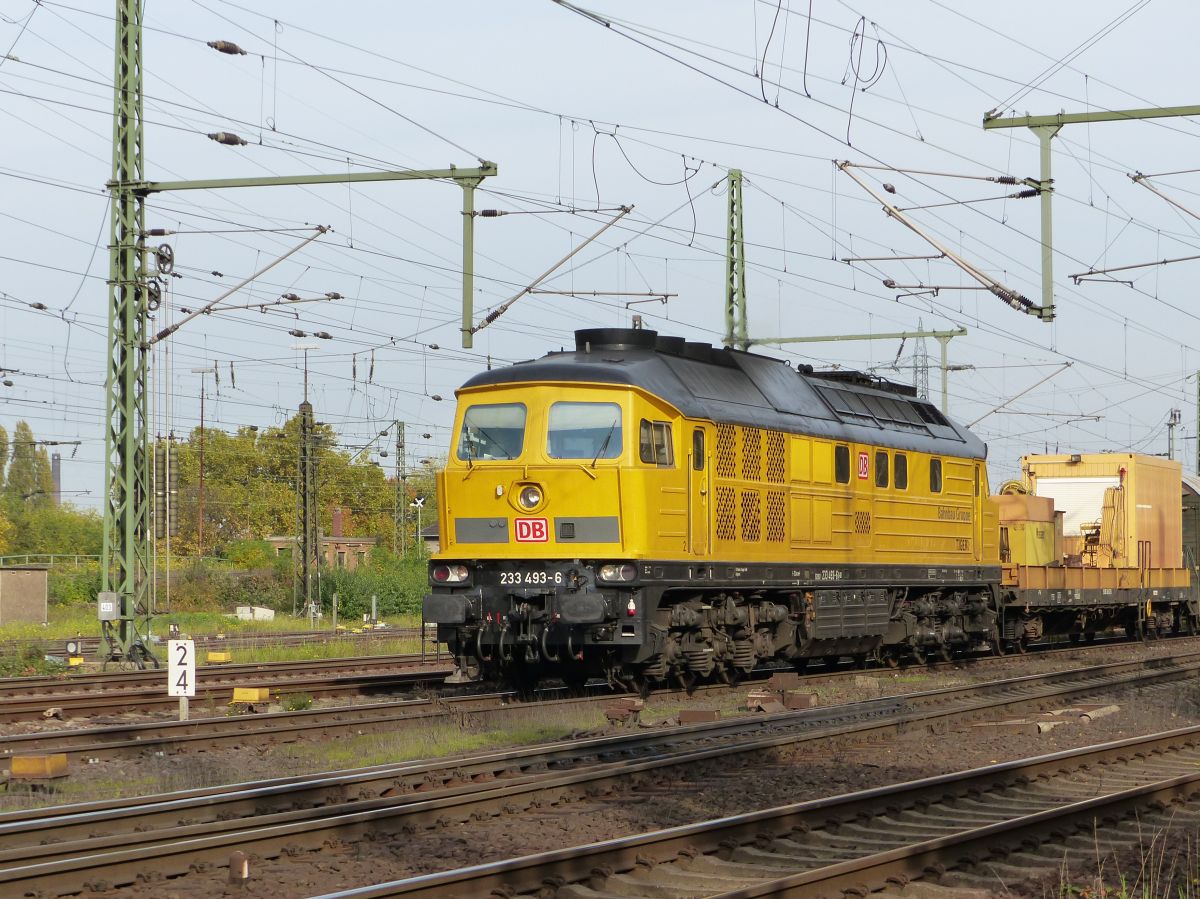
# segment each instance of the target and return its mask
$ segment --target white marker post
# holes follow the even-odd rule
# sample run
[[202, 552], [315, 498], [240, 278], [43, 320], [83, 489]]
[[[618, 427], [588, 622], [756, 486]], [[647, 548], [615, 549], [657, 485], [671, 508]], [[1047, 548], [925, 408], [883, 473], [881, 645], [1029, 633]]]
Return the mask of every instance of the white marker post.
[[194, 644], [193, 640], [168, 640], [168, 696], [178, 696], [180, 701], [179, 721], [188, 720], [188, 707], [189, 697], [195, 696], [196, 666]]

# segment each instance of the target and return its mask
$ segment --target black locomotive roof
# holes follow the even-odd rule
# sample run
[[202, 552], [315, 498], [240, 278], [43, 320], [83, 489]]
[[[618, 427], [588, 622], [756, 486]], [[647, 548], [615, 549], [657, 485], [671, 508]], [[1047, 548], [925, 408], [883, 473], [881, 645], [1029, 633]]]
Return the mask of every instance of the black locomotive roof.
[[987, 445], [963, 426], [951, 422], [911, 388], [857, 372], [816, 372], [807, 365], [795, 370], [782, 361], [759, 355], [658, 335], [656, 331], [628, 329], [591, 329], [576, 331], [576, 350], [547, 353], [544, 357], [477, 374], [463, 385], [463, 389], [504, 384], [555, 382], [594, 382], [636, 386], [670, 403], [688, 417], [945, 455], [985, 459]]

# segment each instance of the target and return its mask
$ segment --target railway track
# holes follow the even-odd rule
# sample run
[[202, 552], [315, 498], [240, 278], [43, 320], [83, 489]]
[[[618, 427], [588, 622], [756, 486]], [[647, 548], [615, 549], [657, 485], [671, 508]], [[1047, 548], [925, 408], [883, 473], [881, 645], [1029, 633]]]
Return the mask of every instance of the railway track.
[[[275, 697], [282, 693], [304, 694], [313, 698], [383, 695], [418, 685], [439, 685], [450, 672], [442, 668], [430, 668], [419, 654], [224, 666], [201, 666], [198, 670], [196, 694], [192, 702], [196, 707], [225, 707], [230, 700], [233, 687], [267, 687]], [[48, 709], [55, 708], [70, 717], [169, 711], [178, 707], [178, 700], [166, 696], [165, 670], [114, 674], [83, 674], [60, 678], [49, 677], [9, 678], [0, 681], [0, 722], [39, 720]]]
[[[403, 639], [419, 640], [423, 636], [421, 627], [390, 627], [362, 631], [358, 634], [353, 631], [255, 631], [224, 634], [200, 634], [192, 637], [198, 648], [203, 650], [246, 649], [301, 646], [336, 641], [345, 641], [368, 644]], [[0, 640], [0, 655], [18, 655], [31, 650], [46, 654], [65, 655], [65, 643], [70, 640], [79, 644], [80, 654], [86, 658], [96, 657], [104, 643], [99, 636], [77, 636], [58, 639], [45, 638]]]
[[1185, 829], [1200, 822], [1200, 728], [1195, 727], [803, 803], [493, 864], [326, 894], [318, 899], [375, 899], [398, 896], [420, 899], [490, 896], [586, 899], [591, 896], [654, 897], [677, 895], [731, 899], [856, 895], [899, 887], [913, 879], [929, 879], [948, 888], [947, 896], [998, 889], [1062, 865], [1065, 853], [1088, 859], [1097, 851], [1118, 848], [1171, 820]]
[[[192, 747], [262, 746], [367, 733], [384, 733], [403, 722], [444, 720], [464, 725], [469, 715], [473, 725], [500, 724], [523, 713], [512, 692], [416, 697], [401, 700], [229, 717], [226, 713], [203, 718], [195, 715], [188, 721], [161, 720], [87, 728], [0, 736], [0, 757], [29, 753], [61, 752], [76, 760], [138, 756], [152, 752], [165, 755], [185, 751]], [[583, 698], [562, 699], [563, 689], [545, 688], [534, 705], [543, 712], [554, 707], [586, 705], [608, 694]], [[862, 672], [849, 668], [843, 670], [804, 676], [803, 686], [816, 687], [831, 684]], [[1018, 657], [984, 657], [969, 663], [1002, 670]], [[1085, 658], [1101, 649], [1068, 647], [1072, 659]], [[396, 682], [399, 689], [418, 689], [429, 684], [418, 676], [410, 682]], [[710, 690], [721, 693], [725, 687], [699, 688], [699, 696]], [[340, 662], [357, 660], [331, 660], [333, 670], [341, 670]], [[1172, 657], [1184, 664], [1188, 655], [1178, 653]], [[929, 667], [953, 667], [954, 663], [938, 663]], [[222, 703], [228, 698], [222, 693], [218, 697]], [[0, 716], [5, 706], [0, 700]]]
[[[703, 772], [708, 764], [727, 770], [731, 760], [802, 742], [835, 738], [867, 739], [913, 727], [931, 727], [1069, 699], [1096, 692], [1143, 687], [1191, 676], [1200, 670], [1200, 660], [1195, 653], [1188, 660], [1158, 659], [1148, 671], [1143, 663], [1123, 663], [858, 703], [852, 705], [595, 739], [438, 762], [418, 763], [143, 798], [0, 815], [0, 893], [36, 889], [47, 895], [71, 893], [97, 877], [117, 886], [150, 871], [165, 878], [185, 874], [194, 863], [222, 864], [234, 850], [268, 857], [318, 850], [329, 840], [365, 839], [490, 816], [522, 813], [525, 809], [601, 795], [609, 791], [658, 788], [676, 771]], [[463, 887], [459, 896], [482, 896], [491, 886]]]

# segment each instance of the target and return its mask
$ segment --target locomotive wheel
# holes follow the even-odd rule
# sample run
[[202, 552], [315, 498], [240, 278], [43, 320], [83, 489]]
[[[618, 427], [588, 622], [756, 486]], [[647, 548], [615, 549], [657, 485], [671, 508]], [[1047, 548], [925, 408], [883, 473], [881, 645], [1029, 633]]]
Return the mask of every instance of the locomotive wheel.
[[1077, 631], [1072, 633], [1068, 634], [1068, 639], [1071, 644], [1079, 644], [1081, 636]]
[[539, 679], [539, 672], [523, 664], [514, 664], [508, 668], [508, 676], [520, 700], [532, 699], [535, 693]]
[[915, 644], [911, 644], [910, 649], [915, 661], [918, 665], [922, 665], [926, 664], [928, 656], [924, 648]]
[[943, 661], [948, 663], [952, 661], [953, 657], [953, 652], [951, 646], [946, 643], [940, 643], [938, 651], [940, 656]]
[[854, 666], [857, 669], [862, 670], [867, 667], [867, 653], [857, 653], [853, 656]]
[[675, 675], [679, 685], [688, 695], [692, 694], [698, 680], [696, 673], [686, 669], [677, 669]]
[[1005, 645], [1004, 641], [996, 634], [995, 634], [989, 638], [989, 645], [994, 655], [998, 656], [1002, 656], [1006, 654]]
[[1012, 645], [1014, 650], [1018, 654], [1024, 654], [1028, 652], [1029, 646], [1029, 638], [1026, 636], [1022, 636], [1013, 641]]
[[576, 697], [584, 695], [586, 690], [586, 685], [589, 679], [588, 675], [584, 672], [572, 671], [562, 673], [561, 677], [570, 695]]
[[876, 653], [877, 661], [884, 666], [891, 669], [895, 669], [899, 667], [902, 662], [898, 653], [889, 647], [881, 647]]
[[1096, 631], [1090, 631], [1085, 633], [1085, 641], [1090, 644], [1095, 642], [1096, 636]]
[[1127, 638], [1132, 641], [1146, 640], [1146, 631], [1144, 622], [1141, 620], [1125, 625], [1126, 634]]

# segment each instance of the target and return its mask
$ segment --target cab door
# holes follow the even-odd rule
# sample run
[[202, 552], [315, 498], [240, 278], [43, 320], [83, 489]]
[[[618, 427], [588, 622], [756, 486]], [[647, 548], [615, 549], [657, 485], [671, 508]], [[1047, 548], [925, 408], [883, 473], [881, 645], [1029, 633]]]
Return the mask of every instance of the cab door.
[[711, 472], [706, 450], [707, 442], [705, 431], [702, 426], [694, 426], [691, 431], [690, 439], [691, 443], [687, 456], [689, 512], [689, 548], [692, 554], [704, 558], [710, 553], [709, 530], [710, 525], [709, 510], [710, 482]]

